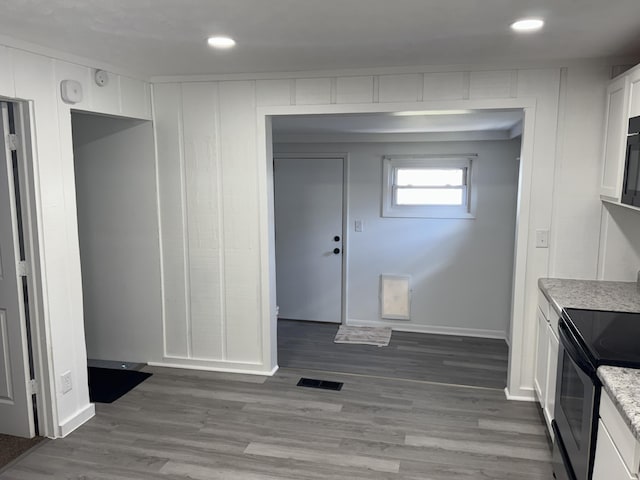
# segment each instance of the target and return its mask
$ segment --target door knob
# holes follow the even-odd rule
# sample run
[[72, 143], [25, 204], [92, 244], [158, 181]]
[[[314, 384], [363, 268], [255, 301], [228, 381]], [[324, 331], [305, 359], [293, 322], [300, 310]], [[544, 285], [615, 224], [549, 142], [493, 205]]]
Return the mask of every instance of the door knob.
[[340, 237], [338, 236], [334, 236], [334, 240], [335, 242], [339, 242], [340, 241]]
[[333, 253], [337, 255], [338, 254], [340, 253], [340, 249], [338, 248], [334, 248]]

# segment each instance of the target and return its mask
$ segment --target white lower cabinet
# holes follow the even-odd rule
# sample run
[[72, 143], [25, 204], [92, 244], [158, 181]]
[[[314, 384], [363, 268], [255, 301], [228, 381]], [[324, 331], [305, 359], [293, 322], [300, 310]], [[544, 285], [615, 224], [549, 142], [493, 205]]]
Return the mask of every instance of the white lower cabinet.
[[629, 472], [608, 431], [601, 419], [598, 428], [598, 435], [596, 449], [596, 453], [592, 480], [638, 480], [637, 476], [633, 475]]
[[599, 414], [599, 419], [594, 467], [592, 480], [638, 480], [640, 467], [640, 442], [636, 439], [609, 397], [606, 391], [602, 392]]
[[534, 387], [538, 399], [543, 409], [545, 405], [545, 397], [548, 373], [548, 323], [539, 308], [537, 314], [537, 334], [536, 355], [536, 359], [534, 377]]
[[550, 324], [548, 327], [548, 373], [545, 399], [545, 403], [543, 407], [544, 414], [550, 433], [553, 439], [553, 431], [551, 428], [551, 423], [554, 417], [556, 386], [558, 358], [559, 340]]
[[555, 398], [559, 342], [557, 335], [557, 328], [558, 316], [555, 310], [551, 307], [542, 293], [539, 297], [539, 307], [537, 311], [537, 329], [536, 356], [534, 376], [534, 387], [537, 399], [541, 406], [550, 435], [553, 439], [553, 431], [550, 424], [554, 418]]

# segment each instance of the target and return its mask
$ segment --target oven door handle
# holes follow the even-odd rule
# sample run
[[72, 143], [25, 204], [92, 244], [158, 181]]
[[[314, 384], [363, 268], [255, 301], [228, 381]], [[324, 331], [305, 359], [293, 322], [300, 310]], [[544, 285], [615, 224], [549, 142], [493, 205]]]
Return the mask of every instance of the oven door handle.
[[564, 349], [570, 358], [577, 367], [592, 379], [597, 379], [596, 370], [588, 360], [584, 358], [584, 354], [581, 354], [577, 345], [579, 345], [578, 341], [572, 333], [564, 323], [561, 320], [558, 325], [558, 329], [560, 340]]

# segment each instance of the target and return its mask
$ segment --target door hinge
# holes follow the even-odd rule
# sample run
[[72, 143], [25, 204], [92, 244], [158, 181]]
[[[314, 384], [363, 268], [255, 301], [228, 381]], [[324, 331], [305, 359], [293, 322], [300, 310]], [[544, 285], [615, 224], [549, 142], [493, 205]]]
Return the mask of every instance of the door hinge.
[[32, 379], [28, 381], [29, 391], [31, 395], [38, 394], [39, 392], [39, 387], [38, 383], [36, 379]]
[[10, 150], [13, 151], [17, 151], [18, 147], [18, 139], [17, 134], [8, 134], [7, 137], [7, 144]]
[[17, 265], [17, 268], [18, 276], [23, 276], [25, 277], [29, 275], [29, 269], [28, 265], [26, 261], [19, 261]]

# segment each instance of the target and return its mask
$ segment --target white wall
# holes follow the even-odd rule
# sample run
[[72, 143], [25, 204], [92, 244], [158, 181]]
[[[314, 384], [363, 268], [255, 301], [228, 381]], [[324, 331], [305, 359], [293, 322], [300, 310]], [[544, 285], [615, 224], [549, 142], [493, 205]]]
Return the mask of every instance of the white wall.
[[82, 276], [85, 332], [88, 359], [146, 362], [160, 360], [162, 351], [161, 293], [159, 239], [153, 130], [151, 122], [88, 114], [72, 113], [75, 174]]
[[[409, 109], [488, 108], [496, 104], [513, 106], [526, 105], [520, 214], [523, 230], [517, 238], [519, 264], [524, 266], [525, 274], [515, 282], [516, 301], [511, 332], [510, 395], [531, 399], [538, 278], [559, 271], [568, 276], [595, 277], [599, 209], [585, 206], [582, 198], [597, 198], [597, 182], [589, 175], [599, 164], [607, 66], [602, 64], [574, 64], [567, 68], [507, 69], [444, 67], [418, 67], [340, 72], [179, 78], [154, 85], [154, 105], [158, 141], [165, 297], [165, 325], [167, 344], [164, 363], [210, 368], [269, 372], [274, 365], [275, 278], [273, 274], [272, 187], [265, 124], [270, 114], [294, 114], [392, 111]], [[551, 249], [535, 249], [535, 230], [553, 228]], [[208, 322], [188, 307], [195, 302], [210, 307]], [[197, 356], [190, 343], [206, 336], [212, 343]], [[195, 197], [189, 182], [197, 181], [199, 186], [215, 186]], [[575, 261], [576, 251], [588, 262]], [[207, 248], [193, 250], [193, 244]], [[575, 216], [563, 221], [574, 210]], [[204, 264], [195, 254], [208, 260]]]
[[[599, 243], [600, 213], [601, 206], [598, 187], [601, 181], [602, 159], [606, 97], [604, 91], [610, 77], [610, 66], [597, 64], [567, 69], [561, 77], [557, 154], [553, 177], [553, 212], [551, 222], [551, 248], [549, 260], [549, 276], [561, 278], [595, 279], [597, 274], [597, 255]], [[551, 174], [545, 181], [551, 181]]]
[[602, 213], [602, 222], [600, 242], [600, 252], [598, 278], [603, 280], [620, 281], [636, 281], [638, 272], [640, 268], [640, 212], [621, 206], [603, 202]]
[[[408, 330], [479, 335], [506, 338], [510, 318], [518, 170], [519, 166], [520, 140], [507, 141], [407, 143], [278, 144], [274, 145], [274, 153], [320, 153], [345, 152], [349, 154], [348, 190], [348, 227], [346, 248], [348, 261], [347, 322], [362, 324], [368, 323], [385, 324]], [[473, 190], [477, 200], [476, 219], [441, 219], [381, 218], [382, 188], [382, 158], [386, 155], [406, 155], [410, 154], [478, 154], [473, 164]], [[411, 321], [385, 321], [380, 319], [379, 302], [379, 278], [381, 274], [411, 275], [412, 279]], [[364, 221], [364, 232], [355, 233], [353, 226], [355, 219]]]
[[[53, 408], [48, 417], [46, 434], [50, 436], [65, 435], [92, 416], [94, 411], [88, 397], [79, 251], [77, 229], [70, 110], [70, 106], [63, 103], [59, 95], [59, 84], [62, 79], [75, 79], [83, 85], [84, 99], [74, 108], [102, 113], [143, 118], [150, 118], [149, 86], [141, 80], [114, 74], [108, 87], [98, 88], [92, 81], [93, 70], [89, 61], [84, 65], [68, 62], [6, 46], [0, 45], [0, 96], [10, 99], [29, 100], [35, 141], [33, 153], [36, 189], [36, 203], [44, 302], [43, 311], [42, 334], [47, 340], [46, 354], [50, 368], [49, 377], [41, 379], [42, 388], [51, 390]], [[64, 372], [71, 372], [73, 390], [63, 395], [60, 378]]]

